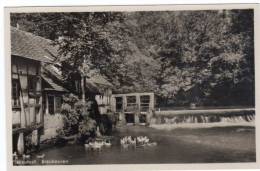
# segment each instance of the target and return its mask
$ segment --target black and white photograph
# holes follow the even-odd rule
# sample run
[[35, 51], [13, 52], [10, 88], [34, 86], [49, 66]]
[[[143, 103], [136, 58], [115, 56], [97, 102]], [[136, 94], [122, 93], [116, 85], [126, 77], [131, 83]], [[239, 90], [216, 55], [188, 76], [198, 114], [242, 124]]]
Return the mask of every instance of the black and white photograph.
[[7, 114], [11, 122], [7, 134], [11, 137], [10, 160], [13, 166], [78, 165], [173, 164], [256, 163], [255, 86], [255, 8], [227, 8], [223, 7], [215, 9], [187, 10], [145, 10], [65, 11], [11, 11], [8, 16], [9, 23], [8, 30], [10, 41], [9, 69], [10, 99], [11, 112]]

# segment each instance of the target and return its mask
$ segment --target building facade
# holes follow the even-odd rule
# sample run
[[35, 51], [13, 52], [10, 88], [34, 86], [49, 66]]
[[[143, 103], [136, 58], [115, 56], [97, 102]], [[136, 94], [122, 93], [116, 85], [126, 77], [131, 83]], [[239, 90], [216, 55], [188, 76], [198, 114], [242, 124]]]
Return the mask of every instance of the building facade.
[[17, 151], [20, 155], [27, 151], [26, 144], [29, 144], [38, 148], [39, 144], [40, 136], [42, 134], [43, 130], [44, 119], [42, 101], [43, 101], [42, 90], [42, 79], [41, 75], [42, 71], [42, 63], [51, 61], [47, 58], [48, 54], [41, 47], [37, 46], [38, 38], [31, 34], [17, 29], [12, 27], [11, 30], [11, 66], [12, 70], [11, 75], [12, 82], [11, 84], [12, 100], [11, 98], [12, 106], [13, 147], [13, 151]]
[[54, 64], [46, 64], [48, 65], [44, 65], [42, 75], [43, 96], [43, 110], [45, 114], [50, 114], [52, 115], [56, 113], [60, 113], [61, 111], [62, 103], [62, 99], [63, 95], [68, 94], [69, 92], [64, 86], [62, 82], [62, 79], [61, 74], [55, 66]]

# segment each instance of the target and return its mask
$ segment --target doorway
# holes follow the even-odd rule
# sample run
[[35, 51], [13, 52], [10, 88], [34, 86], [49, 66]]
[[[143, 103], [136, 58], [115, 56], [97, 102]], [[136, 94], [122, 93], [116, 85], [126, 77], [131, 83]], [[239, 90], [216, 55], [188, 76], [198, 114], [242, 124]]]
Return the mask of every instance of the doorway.
[[126, 113], [125, 115], [125, 119], [127, 124], [134, 124], [135, 122], [135, 118], [134, 113]]

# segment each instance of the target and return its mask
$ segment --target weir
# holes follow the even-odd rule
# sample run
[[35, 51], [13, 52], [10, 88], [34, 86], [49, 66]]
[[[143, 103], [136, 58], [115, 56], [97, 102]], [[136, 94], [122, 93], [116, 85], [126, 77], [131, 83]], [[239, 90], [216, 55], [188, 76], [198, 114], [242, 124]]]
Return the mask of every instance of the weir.
[[160, 111], [155, 111], [155, 113], [151, 120], [150, 124], [172, 124], [191, 123], [214, 123], [219, 122], [224, 123], [222, 122], [229, 123], [249, 122], [253, 122], [255, 119], [255, 112], [254, 108], [247, 108], [245, 109], [221, 109], [199, 110], [192, 110]]

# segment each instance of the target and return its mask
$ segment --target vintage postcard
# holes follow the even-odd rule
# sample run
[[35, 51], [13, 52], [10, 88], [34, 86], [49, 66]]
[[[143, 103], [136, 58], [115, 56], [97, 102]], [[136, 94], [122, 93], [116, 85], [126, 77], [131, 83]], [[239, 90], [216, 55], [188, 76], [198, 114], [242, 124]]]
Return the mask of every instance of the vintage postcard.
[[226, 4], [224, 5], [182, 5], [119, 6], [57, 7], [9, 7], [5, 9], [6, 79], [7, 90], [6, 95], [7, 116], [8, 166], [9, 170], [49, 170], [60, 169], [67, 170], [76, 169], [80, 170], [93, 169], [137, 169], [141, 170], [154, 169], [212, 169], [257, 168], [258, 160], [257, 133], [259, 122], [257, 118], [257, 80], [259, 61], [256, 57], [259, 53], [257, 48], [259, 32], [259, 6], [254, 4]]

